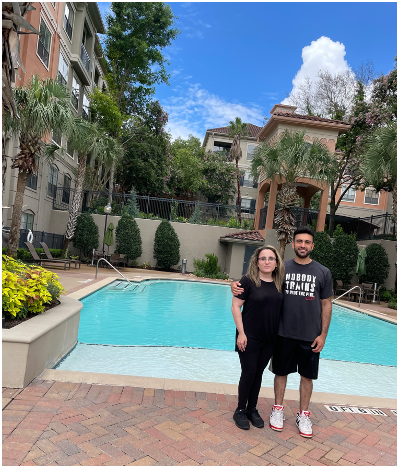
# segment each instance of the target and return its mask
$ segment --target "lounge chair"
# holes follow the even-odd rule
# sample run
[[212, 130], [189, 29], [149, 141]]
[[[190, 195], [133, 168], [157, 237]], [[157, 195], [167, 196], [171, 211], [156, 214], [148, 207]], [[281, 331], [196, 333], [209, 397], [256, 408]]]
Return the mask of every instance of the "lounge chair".
[[[49, 260], [53, 260], [57, 261], [57, 259], [53, 257], [46, 243], [42, 242], [40, 242], [45, 254]], [[68, 259], [70, 262], [75, 264], [75, 268], [77, 268], [77, 264], [78, 264], [80, 269], [81, 265], [81, 261], [80, 260], [76, 260]]]
[[37, 253], [33, 246], [30, 242], [25, 242], [24, 244], [26, 245], [33, 258], [34, 261], [38, 263], [42, 267], [43, 263], [48, 264], [46, 263], [63, 264], [64, 266], [65, 271], [68, 264], [70, 270], [71, 261], [69, 260], [57, 259], [51, 259], [53, 260], [40, 258]]

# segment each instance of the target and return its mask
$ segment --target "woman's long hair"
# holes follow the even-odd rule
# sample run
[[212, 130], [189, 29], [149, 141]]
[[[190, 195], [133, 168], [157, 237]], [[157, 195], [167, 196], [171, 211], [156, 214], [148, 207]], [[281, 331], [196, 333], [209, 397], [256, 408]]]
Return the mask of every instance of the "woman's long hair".
[[264, 250], [270, 250], [275, 254], [276, 258], [276, 267], [272, 273], [272, 276], [277, 289], [281, 293], [285, 274], [285, 269], [283, 261], [280, 255], [276, 249], [272, 246], [264, 246], [255, 250], [254, 254], [252, 256], [248, 267], [247, 276], [249, 278], [254, 282], [257, 287], [261, 287], [261, 282], [259, 274], [258, 261], [259, 254]]

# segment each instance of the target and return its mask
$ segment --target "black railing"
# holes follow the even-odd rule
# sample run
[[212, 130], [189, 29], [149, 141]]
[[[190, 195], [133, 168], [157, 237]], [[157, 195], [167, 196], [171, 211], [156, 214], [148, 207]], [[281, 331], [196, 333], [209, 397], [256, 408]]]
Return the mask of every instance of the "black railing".
[[67, 86], [67, 81], [63, 75], [58, 71], [57, 76], [58, 82], [63, 85], [66, 86]]
[[87, 72], [89, 73], [90, 69], [90, 59], [83, 43], [81, 46], [81, 59], [84, 66]]
[[42, 60], [46, 67], [48, 67], [49, 59], [49, 53], [42, 42], [39, 39], [38, 44], [37, 53]]
[[[64, 239], [64, 235], [60, 235], [58, 234], [32, 230], [33, 236], [33, 246], [36, 248], [41, 248], [40, 242], [45, 242], [50, 249], [62, 249]], [[19, 248], [27, 249], [25, 244], [29, 231], [28, 229], [21, 229], [20, 231]], [[3, 247], [5, 247], [8, 242], [9, 228], [3, 228], [2, 232], [3, 240]]]
[[[345, 233], [350, 234], [355, 234], [357, 240], [376, 239], [384, 238], [394, 240], [396, 239], [396, 232], [395, 223], [391, 214], [386, 213], [380, 215], [365, 217], [364, 218], [339, 215], [334, 215], [334, 226], [340, 225]], [[292, 210], [295, 216], [297, 227], [303, 225], [314, 226], [317, 221], [319, 211], [314, 209], [307, 209], [295, 206]], [[266, 224], [267, 206], [260, 210], [260, 225], [263, 230]], [[327, 213], [325, 223], [327, 230], [329, 227], [331, 214]], [[275, 229], [275, 225], [273, 220], [273, 229]], [[274, 209], [277, 210], [278, 206]]]
[[[233, 227], [247, 229], [253, 229], [254, 223], [255, 213], [241, 213], [241, 226], [238, 222], [238, 208], [234, 205], [224, 205], [177, 199], [162, 198], [147, 196], [113, 193], [112, 196], [112, 215], [121, 215], [129, 211], [129, 204], [135, 199], [140, 218], [151, 219], [165, 219], [177, 222], [203, 224]], [[108, 193], [104, 192], [83, 191], [82, 202], [79, 210], [83, 212], [88, 212], [98, 214], [104, 214], [104, 208], [108, 202]], [[69, 210], [71, 207], [68, 202], [64, 202], [65, 198], [65, 192], [68, 190], [73, 198], [74, 189], [58, 188], [56, 195], [53, 201], [53, 209], [58, 210]]]
[[78, 109], [78, 105], [79, 93], [77, 91], [73, 90], [72, 89], [71, 96], [71, 100], [73, 105], [76, 110]]

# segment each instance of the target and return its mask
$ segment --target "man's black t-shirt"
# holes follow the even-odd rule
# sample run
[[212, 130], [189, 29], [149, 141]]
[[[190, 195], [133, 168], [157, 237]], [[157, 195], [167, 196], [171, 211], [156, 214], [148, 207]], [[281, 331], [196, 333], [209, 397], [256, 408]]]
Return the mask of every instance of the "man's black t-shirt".
[[[261, 280], [261, 286], [257, 287], [246, 275], [240, 281], [241, 285], [245, 291], [236, 297], [245, 301], [243, 305], [242, 317], [244, 332], [247, 337], [247, 346], [245, 351], [251, 351], [262, 345], [266, 342], [275, 340], [278, 334], [281, 309], [283, 301], [283, 293], [278, 291], [274, 282], [266, 282]], [[238, 333], [236, 330], [236, 341]], [[238, 352], [237, 344], [235, 348]]]
[[299, 264], [293, 259], [285, 262], [285, 270], [284, 297], [283, 308], [280, 321], [279, 335], [286, 337], [312, 342], [321, 334], [322, 326], [322, 307], [321, 300], [329, 298], [333, 295], [333, 282], [330, 270], [319, 263], [313, 260], [308, 264]]

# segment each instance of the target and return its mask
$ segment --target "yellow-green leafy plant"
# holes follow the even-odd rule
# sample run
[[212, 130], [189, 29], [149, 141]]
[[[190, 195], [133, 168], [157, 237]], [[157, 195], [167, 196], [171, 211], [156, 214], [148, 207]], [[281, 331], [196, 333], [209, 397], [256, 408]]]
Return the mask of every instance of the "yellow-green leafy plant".
[[2, 286], [2, 299], [3, 315], [12, 319], [25, 317], [29, 314], [34, 314], [43, 312], [46, 305], [52, 303], [65, 291], [60, 283], [57, 275], [41, 267], [34, 265], [27, 265], [10, 257], [3, 255]]

